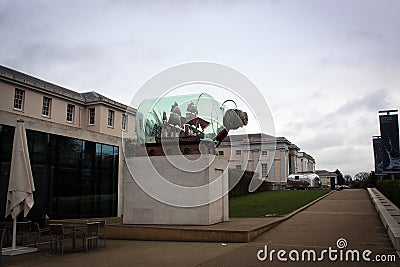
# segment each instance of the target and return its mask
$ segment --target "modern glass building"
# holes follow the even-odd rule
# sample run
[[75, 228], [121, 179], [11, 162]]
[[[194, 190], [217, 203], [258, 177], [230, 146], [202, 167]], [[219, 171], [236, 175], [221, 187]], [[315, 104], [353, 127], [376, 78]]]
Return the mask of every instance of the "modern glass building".
[[[27, 139], [35, 187], [34, 198], [35, 203], [27, 217], [36, 220], [44, 218], [46, 215], [53, 219], [117, 216], [117, 209], [119, 148], [115, 146], [31, 130], [27, 130]], [[14, 130], [13, 126], [0, 125], [0, 151], [2, 151], [0, 158], [0, 214], [4, 214], [6, 204]]]
[[34, 194], [34, 205], [28, 214], [29, 220], [43, 219], [46, 215], [51, 219], [97, 217], [122, 216], [123, 209], [124, 175], [124, 160], [122, 156], [122, 138], [134, 142], [134, 134], [136, 110], [93, 91], [80, 93], [36, 78], [12, 69], [0, 65], [0, 205], [0, 221], [12, 218], [4, 218], [7, 195], [14, 131], [17, 120], [21, 119], [25, 121], [30, 158], [36, 190]]

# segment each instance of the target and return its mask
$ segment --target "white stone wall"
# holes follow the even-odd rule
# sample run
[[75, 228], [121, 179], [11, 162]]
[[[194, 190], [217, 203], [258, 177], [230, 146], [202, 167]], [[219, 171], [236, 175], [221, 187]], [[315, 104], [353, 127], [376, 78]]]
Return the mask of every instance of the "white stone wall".
[[[203, 165], [201, 163], [212, 162], [211, 166], [203, 171], [193, 172], [188, 172], [171, 165], [167, 158], [163, 156], [153, 156], [150, 163], [147, 157], [138, 157], [127, 159], [127, 162], [130, 168], [136, 168], [133, 173], [135, 180], [128, 168], [124, 167], [124, 201], [123, 224], [164, 224], [187, 225], [208, 225], [229, 220], [229, 214], [228, 195], [215, 201], [210, 201], [217, 195], [227, 191], [228, 185], [228, 174], [224, 167], [228, 164], [223, 162], [223, 160], [213, 155], [203, 155], [202, 162], [194, 162], [193, 164]], [[212, 203], [194, 207], [182, 207], [170, 205], [162, 201], [156, 200], [153, 196], [146, 193], [145, 190], [157, 191], [160, 188], [160, 180], [152, 179], [154, 175], [153, 168], [156, 168], [160, 175], [173, 184], [182, 186], [195, 187], [206, 185], [212, 182], [214, 183], [213, 189], [204, 194], [198, 195], [191, 195], [186, 192], [177, 193], [172, 190], [163, 192], [158, 191], [161, 196], [167, 198], [172, 197], [181, 203], [185, 203], [190, 206], [199, 198], [206, 203], [211, 202]], [[148, 188], [141, 186], [136, 181], [140, 177], [148, 177]], [[168, 157], [181, 157], [176, 155]]]

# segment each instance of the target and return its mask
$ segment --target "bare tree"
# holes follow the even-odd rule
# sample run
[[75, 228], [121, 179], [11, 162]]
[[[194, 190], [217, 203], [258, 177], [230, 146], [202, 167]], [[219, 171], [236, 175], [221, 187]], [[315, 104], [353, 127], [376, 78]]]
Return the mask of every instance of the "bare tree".
[[354, 177], [356, 181], [362, 181], [364, 182], [368, 180], [370, 176], [370, 173], [368, 172], [361, 172], [357, 173]]

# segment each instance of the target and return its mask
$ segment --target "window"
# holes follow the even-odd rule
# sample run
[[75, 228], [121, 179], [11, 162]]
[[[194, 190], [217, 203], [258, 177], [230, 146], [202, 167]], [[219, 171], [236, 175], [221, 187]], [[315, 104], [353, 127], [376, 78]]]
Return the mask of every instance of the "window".
[[241, 155], [241, 150], [236, 150], [236, 155]]
[[261, 164], [262, 168], [262, 177], [267, 177], [268, 175], [268, 165], [266, 162], [265, 164]]
[[121, 124], [122, 130], [127, 130], [128, 115], [124, 114], [122, 114], [122, 126]]
[[241, 165], [237, 165], [235, 166], [236, 170], [241, 170]]
[[25, 91], [20, 89], [15, 89], [14, 100], [14, 109], [21, 110], [22, 112], [24, 105], [24, 95]]
[[71, 104], [67, 104], [67, 111], [66, 118], [67, 122], [73, 122], [74, 118], [74, 114], [75, 106]]
[[267, 156], [267, 150], [263, 150], [262, 152], [262, 156]]
[[90, 108], [88, 109], [89, 113], [89, 125], [94, 125], [95, 123], [95, 108]]
[[218, 151], [218, 155], [220, 156], [224, 156], [224, 151]]
[[45, 97], [43, 97], [42, 108], [42, 115], [48, 117], [50, 117], [51, 111], [51, 98]]
[[107, 125], [110, 127], [114, 127], [114, 111], [112, 110], [108, 110], [108, 116]]

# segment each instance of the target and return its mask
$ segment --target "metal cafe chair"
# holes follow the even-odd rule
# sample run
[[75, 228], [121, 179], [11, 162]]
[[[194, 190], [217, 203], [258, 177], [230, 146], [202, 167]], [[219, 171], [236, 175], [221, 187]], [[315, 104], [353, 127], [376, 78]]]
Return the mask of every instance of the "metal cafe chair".
[[5, 227], [4, 229], [0, 229], [0, 267], [2, 264], [2, 256], [3, 242], [5, 238], [6, 231]]
[[106, 220], [98, 220], [100, 221], [95, 221], [99, 223], [99, 239], [103, 240], [103, 243], [105, 247], [107, 246], [106, 241], [107, 237], [106, 236], [106, 226], [107, 228]]
[[38, 243], [39, 245], [41, 242], [41, 238], [45, 236], [49, 237], [50, 235], [50, 228], [41, 228], [38, 222], [34, 222], [34, 226], [35, 240], [35, 247], [38, 247]]
[[57, 253], [57, 247], [59, 243], [60, 249], [60, 253], [63, 254], [64, 250], [64, 241], [66, 241], [72, 238], [65, 234], [64, 228], [62, 224], [49, 224], [50, 232], [50, 253], [53, 249], [53, 242], [55, 245], [55, 250]]
[[16, 225], [16, 235], [17, 243], [23, 244], [21, 245], [24, 246], [31, 244], [30, 243], [30, 236], [29, 234], [30, 230], [30, 226], [31, 222], [30, 221], [27, 221], [23, 222], [17, 222]]
[[87, 250], [91, 250], [93, 246], [93, 241], [99, 252], [99, 222], [89, 222], [91, 223], [86, 223], [86, 225], [84, 234], [83, 238], [84, 246], [87, 253], [89, 251]]
[[2, 264], [2, 255], [3, 247], [6, 247], [11, 245], [10, 242], [11, 242], [10, 237], [10, 226], [6, 225], [7, 226], [2, 226], [2, 228], [0, 228], [0, 267]]
[[[7, 246], [11, 246], [12, 238], [12, 224], [10, 225], [5, 225], [0, 228], [3, 232], [2, 243], [3, 247]], [[1, 235], [0, 237], [1, 239]]]

